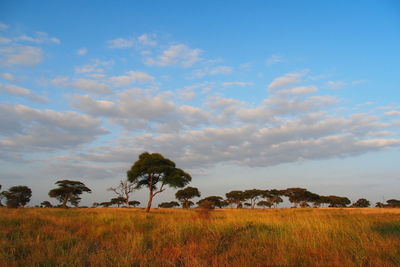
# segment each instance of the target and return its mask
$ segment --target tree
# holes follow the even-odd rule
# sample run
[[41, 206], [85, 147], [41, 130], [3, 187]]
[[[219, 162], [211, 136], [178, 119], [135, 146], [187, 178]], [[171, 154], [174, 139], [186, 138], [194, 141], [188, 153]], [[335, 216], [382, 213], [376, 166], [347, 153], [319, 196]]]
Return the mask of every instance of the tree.
[[380, 208], [386, 207], [384, 206], [386, 205], [381, 202], [377, 202], [375, 206], [375, 207]]
[[215, 209], [215, 203], [211, 201], [207, 200], [203, 200], [198, 202], [197, 203], [199, 208], [205, 210], [211, 210]]
[[29, 202], [32, 195], [32, 192], [30, 188], [26, 186], [20, 186], [14, 186], [12, 187], [7, 191], [2, 192], [2, 194], [6, 199], [6, 203], [7, 207], [16, 208], [20, 207], [24, 207]]
[[41, 201], [40, 207], [47, 208], [51, 208], [54, 206], [48, 201], [43, 201], [42, 203]]
[[257, 203], [257, 207], [258, 206], [266, 208], [265, 207], [271, 208], [273, 205], [274, 204], [270, 201], [261, 201]]
[[126, 173], [129, 181], [136, 184], [135, 188], [139, 189], [146, 186], [149, 190], [149, 198], [146, 210], [146, 212], [149, 212], [151, 208], [153, 197], [166, 190], [165, 186], [176, 188], [181, 188], [188, 184], [191, 180], [191, 176], [181, 169], [177, 168], [174, 162], [158, 153], [151, 153], [145, 152], [140, 155], [138, 160], [132, 165], [131, 169]]
[[206, 204], [201, 204], [206, 201], [208, 202], [211, 202], [213, 207], [217, 207], [222, 208], [220, 207], [224, 206], [223, 199], [222, 197], [216, 196], [210, 196], [208, 197], [207, 197], [198, 201], [197, 204], [198, 204], [200, 208], [200, 206], [204, 206]]
[[103, 207], [108, 207], [114, 204], [111, 202], [102, 202], [98, 204]]
[[120, 207], [120, 205], [124, 204], [126, 200], [126, 198], [122, 197], [118, 197], [116, 198], [112, 198], [110, 201], [112, 205], [117, 205], [117, 207]]
[[387, 205], [385, 206], [392, 207], [400, 207], [400, 200], [395, 199], [391, 199], [386, 201], [387, 203]]
[[114, 192], [120, 199], [124, 199], [123, 203], [127, 206], [129, 206], [129, 196], [135, 189], [135, 184], [132, 183], [127, 180], [123, 181], [121, 180], [118, 186], [114, 187], [111, 187], [107, 190]]
[[180, 206], [178, 202], [174, 201], [170, 201], [172, 202], [164, 202], [158, 205], [159, 208], [172, 208]]
[[345, 207], [352, 202], [346, 197], [332, 196], [328, 196], [327, 198], [329, 202], [329, 207]]
[[200, 197], [201, 195], [198, 189], [194, 187], [187, 187], [184, 189], [180, 190], [176, 192], [175, 197], [181, 202], [182, 206], [182, 208], [190, 208], [191, 205], [193, 205], [193, 202], [189, 200], [195, 197]]
[[250, 206], [253, 210], [256, 204], [258, 199], [263, 196], [264, 192], [265, 194], [264, 190], [254, 189], [250, 189], [252, 190], [245, 190], [243, 194], [243, 195], [245, 199], [250, 201]]
[[84, 192], [91, 193], [91, 190], [87, 187], [82, 182], [78, 181], [64, 180], [60, 180], [62, 181], [58, 181], [54, 184], [58, 185], [58, 188], [53, 189], [49, 191], [49, 196], [55, 198], [59, 201], [60, 201], [62, 207], [66, 208], [68, 202], [69, 202], [76, 207], [80, 200], [79, 194], [80, 195]]
[[128, 204], [130, 206], [135, 207], [141, 204], [140, 203], [139, 201], [132, 200], [134, 201], [129, 201]]
[[225, 195], [229, 204], [236, 204], [236, 208], [241, 208], [242, 206], [242, 202], [246, 200], [245, 199], [244, 192], [239, 190], [235, 190], [227, 193]]
[[362, 198], [358, 199], [354, 204], [353, 202], [352, 207], [357, 207], [361, 208], [368, 207], [371, 205], [369, 201], [368, 200], [364, 198]]

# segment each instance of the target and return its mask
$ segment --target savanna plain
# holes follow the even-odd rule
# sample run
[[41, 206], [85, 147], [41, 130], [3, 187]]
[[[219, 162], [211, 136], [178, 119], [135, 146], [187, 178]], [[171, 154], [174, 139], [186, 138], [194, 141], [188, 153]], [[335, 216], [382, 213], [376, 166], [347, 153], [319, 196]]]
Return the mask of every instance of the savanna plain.
[[400, 266], [400, 209], [390, 208], [338, 208], [266, 209], [220, 209], [211, 211], [195, 209], [155, 209], [150, 214], [141, 209], [131, 208], [82, 208], [64, 209], [28, 208], [14, 209], [0, 208], [0, 258], [1, 266]]

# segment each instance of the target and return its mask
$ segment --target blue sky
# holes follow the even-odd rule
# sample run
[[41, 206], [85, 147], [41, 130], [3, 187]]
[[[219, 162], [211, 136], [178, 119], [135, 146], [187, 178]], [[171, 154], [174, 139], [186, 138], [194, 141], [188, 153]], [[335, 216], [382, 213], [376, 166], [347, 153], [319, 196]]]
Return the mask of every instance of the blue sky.
[[[192, 186], [198, 186], [203, 195], [223, 195], [232, 189], [305, 187], [317, 193], [344, 195], [354, 200], [364, 196], [373, 201], [400, 197], [399, 160], [400, 90], [400, 4], [396, 1], [240, 1], [219, 2], [147, 1], [142, 3], [130, 1], [1, 1], [0, 9], [0, 182], [5, 188], [21, 183], [33, 188], [33, 205], [48, 199], [47, 193], [57, 179], [80, 179], [95, 191], [82, 199], [84, 204], [108, 200], [112, 195], [105, 190], [125, 177], [125, 172], [143, 151], [161, 152], [193, 175]], [[159, 201], [173, 199], [172, 189], [160, 196]], [[143, 189], [133, 196], [144, 203], [146, 195]]]

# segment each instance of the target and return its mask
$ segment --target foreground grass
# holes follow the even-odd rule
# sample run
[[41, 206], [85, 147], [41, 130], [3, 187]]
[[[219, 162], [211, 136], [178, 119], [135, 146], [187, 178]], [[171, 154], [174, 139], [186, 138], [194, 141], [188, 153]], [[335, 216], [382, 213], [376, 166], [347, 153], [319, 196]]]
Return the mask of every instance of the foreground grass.
[[192, 210], [154, 210], [148, 215], [139, 209], [40, 209], [36, 208], [14, 209], [0, 208], [0, 266], [400, 266], [400, 210], [396, 209], [282, 209], [260, 210], [219, 210], [206, 214]]

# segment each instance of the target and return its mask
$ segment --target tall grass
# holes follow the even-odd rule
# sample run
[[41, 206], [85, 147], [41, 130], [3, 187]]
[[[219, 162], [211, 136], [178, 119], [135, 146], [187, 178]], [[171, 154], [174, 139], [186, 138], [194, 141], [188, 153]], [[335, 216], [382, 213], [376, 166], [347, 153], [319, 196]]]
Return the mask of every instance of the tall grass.
[[7, 266], [400, 266], [400, 210], [396, 209], [282, 209], [260, 210], [216, 210], [209, 214], [191, 210], [155, 210], [148, 214], [139, 209], [110, 208], [94, 209], [41, 209], [35, 208], [13, 209], [1, 208], [0, 213], [0, 266]]

